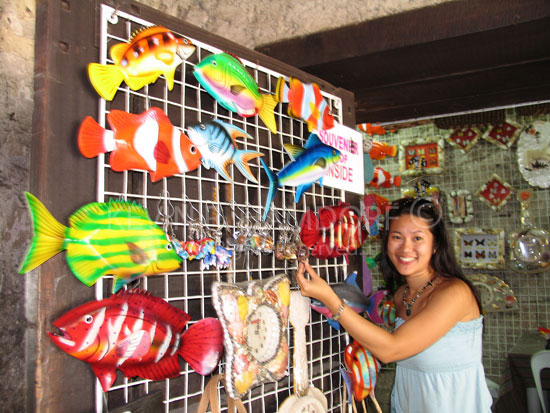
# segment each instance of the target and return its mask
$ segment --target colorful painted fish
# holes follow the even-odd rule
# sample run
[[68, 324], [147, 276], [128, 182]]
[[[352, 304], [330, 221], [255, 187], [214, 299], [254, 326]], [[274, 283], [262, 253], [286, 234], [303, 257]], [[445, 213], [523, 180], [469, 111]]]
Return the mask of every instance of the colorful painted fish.
[[369, 185], [374, 187], [378, 189], [378, 188], [382, 187], [389, 188], [393, 185], [400, 188], [401, 182], [401, 177], [399, 176], [392, 177], [390, 173], [379, 167], [376, 167], [374, 171], [374, 176], [372, 180]]
[[201, 162], [201, 155], [197, 148], [188, 137], [173, 126], [167, 116], [160, 108], [153, 107], [139, 115], [133, 114], [118, 110], [113, 110], [107, 114], [107, 120], [112, 130], [103, 129], [95, 120], [87, 116], [81, 124], [78, 135], [78, 145], [81, 152], [86, 158], [93, 158], [102, 153], [111, 152], [109, 162], [112, 169], [116, 171], [135, 169], [149, 170], [153, 182], [163, 178], [190, 171], [198, 168]]
[[369, 236], [374, 237], [380, 235], [380, 228], [379, 221], [384, 215], [391, 205], [388, 199], [375, 193], [369, 193], [363, 197], [362, 214], [362, 218], [368, 228]]
[[396, 145], [388, 145], [387, 143], [379, 141], [373, 139], [371, 148], [369, 152], [368, 152], [371, 159], [378, 160], [382, 160], [389, 156], [394, 157], [397, 153], [397, 149]]
[[109, 101], [113, 99], [123, 79], [132, 90], [138, 90], [147, 84], [154, 83], [160, 75], [164, 75], [169, 89], [173, 90], [175, 69], [195, 52], [195, 47], [190, 40], [182, 37], [177, 37], [169, 30], [161, 26], [153, 26], [134, 33], [130, 40], [126, 43], [119, 43], [112, 46], [110, 52], [114, 65], [103, 65], [96, 63], [89, 63], [88, 68], [89, 78], [94, 88], [101, 97]]
[[362, 401], [368, 396], [370, 396], [378, 411], [381, 411], [374, 394], [377, 379], [381, 366], [380, 362], [367, 350], [356, 341], [354, 340], [345, 348], [344, 361], [345, 365], [350, 375], [353, 388], [353, 395], [355, 400]]
[[196, 124], [188, 127], [187, 132], [191, 140], [198, 148], [201, 154], [203, 166], [207, 169], [213, 168], [225, 179], [230, 182], [233, 182], [227, 170], [229, 164], [234, 163], [242, 174], [249, 180], [256, 183], [257, 180], [252, 173], [248, 164], [250, 160], [263, 156], [262, 153], [249, 150], [241, 150], [237, 149], [236, 137], [253, 139], [247, 132], [233, 125], [216, 119], [208, 122]]
[[316, 83], [308, 84], [303, 83], [299, 80], [291, 77], [287, 86], [284, 77], [280, 77], [277, 83], [275, 95], [278, 101], [284, 103], [288, 103], [288, 112], [289, 116], [306, 121], [309, 131], [330, 129], [334, 127], [335, 121], [330, 108], [327, 102], [322, 95], [319, 87]]
[[181, 371], [178, 360], [179, 355], [200, 375], [209, 375], [216, 368], [223, 352], [223, 329], [219, 320], [214, 318], [205, 318], [184, 329], [190, 318], [188, 314], [146, 291], [136, 290], [126, 290], [103, 300], [89, 302], [73, 309], [63, 315], [52, 324], [59, 329], [59, 333], [48, 333], [52, 341], [62, 350], [72, 356], [89, 364], [105, 392], [111, 388], [116, 379], [116, 369], [120, 369], [126, 377], [138, 377], [154, 380], [178, 377]]
[[69, 227], [64, 226], [55, 219], [38, 199], [30, 193], [26, 193], [27, 202], [31, 213], [34, 234], [30, 248], [19, 272], [25, 273], [35, 268], [63, 250], [67, 251], [67, 262], [72, 271], [81, 282], [88, 286], [95, 284], [98, 279], [107, 274], [114, 275], [113, 292], [117, 291], [124, 285], [142, 276], [165, 273], [175, 270], [180, 266], [181, 260], [173, 248], [166, 234], [150, 219], [146, 210], [138, 204], [121, 201], [111, 201], [107, 203], [90, 203], [80, 208], [69, 217]]
[[[333, 290], [344, 303], [354, 311], [359, 314], [366, 313], [371, 321], [380, 325], [384, 324], [384, 320], [380, 318], [378, 311], [378, 307], [383, 298], [387, 295], [388, 290], [381, 290], [371, 295], [367, 296], [362, 292], [357, 283], [357, 272], [352, 272], [343, 283], [339, 283], [332, 286]], [[332, 313], [323, 303], [315, 299], [312, 299], [311, 307], [316, 311], [325, 316], [330, 326], [337, 330], [341, 328], [340, 323], [332, 319]]]
[[357, 125], [357, 128], [362, 131], [366, 133], [370, 136], [374, 134], [378, 135], [382, 135], [386, 134], [386, 130], [383, 126], [370, 123], [362, 123]]
[[239, 59], [227, 53], [212, 54], [205, 58], [195, 66], [194, 75], [199, 82], [218, 103], [226, 109], [236, 113], [243, 117], [250, 117], [258, 115], [272, 133], [278, 133], [274, 115], [274, 109], [278, 103], [273, 95], [260, 93], [258, 85]]
[[341, 154], [339, 150], [323, 143], [316, 134], [312, 133], [303, 148], [295, 145], [285, 144], [283, 146], [290, 156], [292, 161], [286, 165], [275, 175], [261, 158], [260, 161], [269, 178], [270, 185], [263, 216], [263, 220], [265, 220], [277, 191], [279, 187], [286, 186], [296, 186], [295, 203], [297, 203], [304, 192], [309, 189], [314, 182], [318, 180], [321, 185], [323, 177], [340, 159]]

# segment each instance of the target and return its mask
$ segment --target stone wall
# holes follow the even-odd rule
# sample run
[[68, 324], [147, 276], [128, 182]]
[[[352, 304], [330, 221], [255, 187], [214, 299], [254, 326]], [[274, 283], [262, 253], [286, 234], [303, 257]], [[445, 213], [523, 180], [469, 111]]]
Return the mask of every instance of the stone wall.
[[[34, 384], [33, 368], [35, 357], [33, 353], [35, 303], [25, 301], [26, 291], [34, 287], [33, 274], [19, 275], [17, 271], [30, 239], [30, 225], [23, 194], [30, 187], [30, 151], [33, 105], [34, 48], [36, 4], [47, 0], [0, 0], [0, 232], [0, 302], [2, 306], [0, 345], [0, 370], [3, 374], [0, 393], [3, 411], [33, 411], [32, 395]], [[261, 0], [146, 0], [142, 3], [251, 48], [267, 43], [397, 13], [419, 7], [437, 4], [449, 0], [388, 0], [383, 2], [359, 0], [347, 0], [345, 8], [340, 1], [313, 1], [301, 2], [286, 0], [268, 2]], [[61, 0], [53, 4], [77, 6], [78, 0]], [[32, 397], [26, 401], [27, 393]]]

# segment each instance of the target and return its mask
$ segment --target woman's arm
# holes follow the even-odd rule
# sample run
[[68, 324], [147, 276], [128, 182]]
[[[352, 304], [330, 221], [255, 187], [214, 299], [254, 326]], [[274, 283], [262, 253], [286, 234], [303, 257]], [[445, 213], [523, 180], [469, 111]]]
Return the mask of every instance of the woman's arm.
[[[422, 310], [410, 317], [406, 323], [391, 333], [375, 325], [346, 306], [338, 321], [354, 339], [364, 346], [376, 357], [381, 361], [385, 363], [403, 359], [417, 354], [431, 345], [444, 335], [471, 310], [473, 295], [467, 285], [456, 279], [440, 284]], [[302, 294], [320, 300], [329, 308], [332, 314], [336, 314], [342, 302], [332, 289], [313, 269], [308, 263], [304, 262], [299, 265], [297, 276]], [[310, 277], [309, 281], [304, 275], [305, 271]]]

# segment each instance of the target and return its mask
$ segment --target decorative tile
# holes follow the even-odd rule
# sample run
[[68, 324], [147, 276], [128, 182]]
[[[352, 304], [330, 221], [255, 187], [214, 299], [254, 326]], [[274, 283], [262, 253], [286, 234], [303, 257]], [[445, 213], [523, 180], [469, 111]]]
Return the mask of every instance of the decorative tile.
[[517, 123], [507, 120], [503, 123], [495, 126], [489, 127], [483, 136], [483, 138], [503, 149], [509, 149], [522, 132], [523, 130], [523, 126]]
[[513, 190], [512, 186], [505, 182], [497, 175], [493, 174], [487, 183], [486, 183], [477, 191], [476, 195], [491, 208], [495, 211], [499, 210], [506, 204], [508, 200], [513, 194]]
[[482, 135], [481, 131], [474, 127], [467, 127], [465, 128], [455, 129], [445, 138], [450, 145], [454, 147], [459, 149], [461, 152], [466, 153], [470, 151], [471, 149], [477, 142]]

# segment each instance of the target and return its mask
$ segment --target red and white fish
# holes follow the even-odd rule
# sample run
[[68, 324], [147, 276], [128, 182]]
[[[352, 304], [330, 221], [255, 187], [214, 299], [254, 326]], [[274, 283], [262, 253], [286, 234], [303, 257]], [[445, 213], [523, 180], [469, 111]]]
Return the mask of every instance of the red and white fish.
[[223, 352], [223, 329], [219, 320], [214, 318], [206, 318], [197, 322], [185, 330], [186, 325], [191, 318], [188, 314], [146, 291], [138, 290], [126, 290], [103, 300], [86, 303], [69, 311], [53, 323], [59, 330], [60, 334], [48, 333], [52, 341], [61, 349], [70, 355], [88, 363], [106, 392], [112, 387], [116, 379], [116, 369], [120, 369], [127, 378], [137, 376], [152, 380], [160, 380], [179, 376], [181, 370], [178, 361], [179, 355], [200, 375], [209, 375], [216, 368]]
[[388, 145], [387, 143], [372, 139], [372, 144], [369, 153], [370, 158], [376, 160], [382, 160], [389, 156], [394, 157], [397, 153], [397, 149], [396, 145]]
[[302, 83], [300, 80], [290, 77], [288, 86], [283, 77], [280, 77], [277, 83], [275, 95], [277, 100], [283, 103], [288, 103], [288, 115], [297, 119], [303, 119], [308, 125], [309, 131], [331, 129], [335, 123], [334, 117], [328, 104], [322, 95], [319, 87], [316, 83], [308, 84]]
[[194, 170], [201, 164], [201, 155], [196, 145], [184, 134], [178, 129], [173, 126], [167, 116], [160, 108], [154, 107], [138, 115], [118, 110], [113, 110], [106, 116], [111, 130], [105, 129], [90, 117], [86, 117], [81, 124], [78, 135], [78, 145], [81, 152], [86, 158], [92, 158], [104, 153], [111, 152], [109, 163], [113, 170], [120, 171], [134, 169], [149, 170], [153, 182], [165, 177]]
[[386, 134], [386, 130], [383, 126], [370, 123], [362, 123], [357, 125], [357, 128], [362, 131], [366, 133], [370, 136], [374, 134], [378, 135], [382, 135]]
[[396, 187], [400, 187], [401, 183], [401, 177], [399, 176], [392, 177], [391, 174], [386, 171], [380, 167], [376, 167], [374, 171], [374, 176], [372, 180], [369, 184], [377, 189], [381, 187], [390, 188], [392, 185]]
[[195, 52], [195, 47], [190, 40], [182, 37], [177, 37], [169, 30], [161, 26], [152, 26], [144, 29], [133, 34], [131, 39], [126, 43], [119, 43], [112, 46], [110, 50], [110, 54], [114, 64], [104, 65], [96, 63], [89, 63], [88, 68], [89, 78], [96, 92], [103, 98], [109, 101], [113, 99], [123, 79], [132, 90], [138, 90], [147, 84], [154, 83], [160, 75], [164, 75], [169, 90], [173, 90], [175, 69]]

